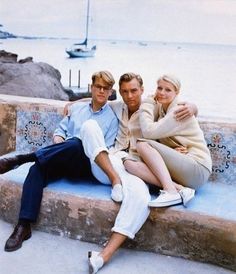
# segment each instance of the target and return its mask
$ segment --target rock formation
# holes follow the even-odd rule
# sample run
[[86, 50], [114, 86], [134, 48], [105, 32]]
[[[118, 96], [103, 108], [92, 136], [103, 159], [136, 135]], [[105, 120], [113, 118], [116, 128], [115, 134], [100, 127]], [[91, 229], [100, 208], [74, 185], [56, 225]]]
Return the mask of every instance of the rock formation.
[[17, 62], [17, 54], [11, 53], [1, 50], [0, 53], [0, 94], [19, 95], [19, 96], [36, 97], [50, 99], [64, 100], [68, 100], [68, 96], [65, 91], [60, 81], [61, 79], [61, 75], [59, 71], [48, 64], [43, 62], [35, 63], [32, 57], [28, 57], [24, 59]]

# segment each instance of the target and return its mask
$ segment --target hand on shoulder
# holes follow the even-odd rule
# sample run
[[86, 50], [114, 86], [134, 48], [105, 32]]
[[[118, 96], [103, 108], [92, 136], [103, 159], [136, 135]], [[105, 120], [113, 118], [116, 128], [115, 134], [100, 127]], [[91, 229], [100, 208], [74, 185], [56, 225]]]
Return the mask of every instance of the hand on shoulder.
[[178, 121], [182, 121], [191, 117], [194, 115], [197, 116], [197, 114], [198, 110], [196, 105], [191, 103], [185, 102], [180, 102], [179, 104], [178, 102], [178, 107], [176, 111], [174, 112], [175, 118]]
[[67, 103], [64, 107], [63, 112], [63, 116], [67, 116], [69, 113], [69, 109], [71, 105], [75, 103], [76, 102], [71, 102]]

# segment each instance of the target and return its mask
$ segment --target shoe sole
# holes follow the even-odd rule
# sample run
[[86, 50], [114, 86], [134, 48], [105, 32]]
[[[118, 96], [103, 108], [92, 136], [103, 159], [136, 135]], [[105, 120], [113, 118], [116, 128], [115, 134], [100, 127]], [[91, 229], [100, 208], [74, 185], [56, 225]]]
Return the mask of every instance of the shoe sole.
[[117, 199], [117, 200], [112, 197], [111, 198], [114, 202], [121, 203], [123, 200], [123, 198], [120, 200]]
[[26, 236], [21, 243], [21, 244], [13, 248], [6, 248], [5, 246], [4, 250], [7, 252], [10, 252], [15, 251], [21, 248], [24, 241], [25, 241], [31, 238], [32, 234], [28, 234], [30, 235], [26, 235]]
[[180, 194], [182, 198], [183, 204], [185, 207], [189, 201], [193, 199], [195, 195], [195, 191], [192, 191], [190, 197], [189, 195], [188, 199], [184, 200], [184, 199], [181, 194], [180, 192]]
[[93, 274], [94, 272], [93, 266], [92, 265], [90, 259], [92, 255], [92, 253], [90, 250], [88, 253], [88, 258], [89, 270], [89, 274]]
[[169, 202], [158, 203], [154, 204], [155, 203], [149, 203], [148, 206], [151, 207], [166, 207], [176, 205], [182, 204], [182, 199], [177, 199], [179, 200], [176, 200]]
[[88, 259], [89, 267], [89, 274], [94, 274], [93, 266], [92, 265], [90, 261], [90, 259]]

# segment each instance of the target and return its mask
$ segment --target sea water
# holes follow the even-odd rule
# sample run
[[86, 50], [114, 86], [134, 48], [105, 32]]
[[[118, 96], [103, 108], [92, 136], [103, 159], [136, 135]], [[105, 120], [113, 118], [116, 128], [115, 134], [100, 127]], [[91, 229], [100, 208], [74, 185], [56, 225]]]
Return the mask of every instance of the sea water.
[[[69, 70], [71, 70], [71, 85], [78, 85], [78, 70], [80, 70], [81, 80], [80, 87], [86, 87], [91, 80], [91, 74], [96, 71], [105, 69], [111, 71], [117, 83], [120, 75], [126, 72], [133, 72], [138, 73], [143, 77], [145, 90], [144, 96], [154, 93], [156, 88], [156, 81], [159, 76], [165, 73], [175, 74], [182, 82], [181, 95], [181, 99], [187, 101], [195, 103], [198, 107], [200, 116], [208, 116], [229, 118], [235, 120], [236, 118], [236, 79], [235, 75], [236, 69], [236, 46], [224, 45], [195, 44], [155, 42], [150, 42], [140, 43], [136, 41], [92, 41], [97, 47], [96, 57], [90, 58], [68, 58], [65, 48], [78, 41], [67, 39], [21, 39], [9, 39], [1, 41], [0, 48], [18, 54], [18, 59], [32, 56], [35, 62], [45, 62], [51, 65], [60, 71], [62, 84], [65, 86], [69, 86]], [[118, 91], [118, 84], [114, 86]]]

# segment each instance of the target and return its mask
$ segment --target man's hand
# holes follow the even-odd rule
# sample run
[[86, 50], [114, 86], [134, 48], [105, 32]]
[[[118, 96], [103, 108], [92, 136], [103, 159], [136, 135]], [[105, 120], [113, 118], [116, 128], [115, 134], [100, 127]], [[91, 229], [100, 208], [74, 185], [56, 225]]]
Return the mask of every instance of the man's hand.
[[53, 142], [54, 144], [59, 143], [61, 143], [65, 141], [63, 137], [56, 135], [55, 137], [54, 135]]
[[198, 110], [196, 105], [195, 104], [191, 104], [186, 102], [181, 102], [177, 105], [179, 105], [179, 108], [175, 111], [174, 116], [175, 114], [175, 119], [178, 121], [184, 120], [189, 118], [194, 115], [197, 116], [197, 114]]
[[63, 116], [67, 116], [69, 111], [69, 107], [75, 102], [71, 102], [67, 103], [64, 107], [63, 114]]
[[179, 146], [173, 149], [175, 149], [175, 150], [183, 154], [187, 154], [188, 152], [187, 147], [183, 146]]
[[66, 116], [69, 114], [69, 107], [73, 104], [77, 102], [86, 102], [91, 101], [91, 100], [90, 96], [89, 98], [85, 98], [79, 99], [75, 101], [70, 102], [68, 103], [64, 106], [63, 115]]

